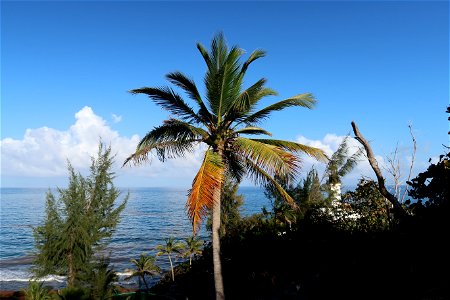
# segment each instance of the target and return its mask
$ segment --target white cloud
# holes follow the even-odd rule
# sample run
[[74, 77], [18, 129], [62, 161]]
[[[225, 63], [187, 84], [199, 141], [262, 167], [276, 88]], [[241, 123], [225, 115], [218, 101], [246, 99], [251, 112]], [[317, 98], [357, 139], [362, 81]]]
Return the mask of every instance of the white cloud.
[[[140, 139], [138, 135], [126, 137], [111, 129], [103, 118], [95, 114], [91, 108], [86, 106], [76, 113], [74, 123], [66, 130], [61, 130], [45, 127], [26, 130], [23, 139], [19, 140], [6, 138], [0, 141], [1, 155], [1, 173], [3, 186], [14, 186], [17, 181], [22, 185], [50, 187], [55, 186], [54, 182], [67, 182], [67, 160], [69, 160], [74, 168], [82, 173], [86, 173], [90, 164], [90, 157], [96, 155], [100, 137], [105, 144], [111, 145], [113, 151], [116, 155], [116, 165], [114, 169], [117, 175], [116, 186], [178, 186], [189, 187], [200, 165], [204, 148], [197, 146], [193, 153], [189, 153], [183, 158], [166, 160], [163, 164], [156, 157], [152, 159], [151, 163], [139, 166], [129, 166], [121, 167], [123, 161], [133, 152]], [[297, 137], [296, 142], [323, 149], [329, 157], [335, 152], [345, 136], [339, 136], [335, 134], [326, 134], [321, 140], [312, 140], [302, 136]], [[361, 176], [374, 178], [374, 174], [366, 158], [362, 160], [351, 173], [344, 177], [343, 183], [354, 185]], [[305, 174], [314, 165], [321, 174], [326, 166], [320, 163], [304, 154], [302, 174]], [[407, 153], [402, 153], [402, 175], [406, 177], [411, 158]], [[358, 150], [359, 143], [351, 137], [349, 141], [351, 154]], [[382, 155], [376, 156], [381, 168], [386, 165]], [[386, 173], [386, 179], [391, 179]]]
[[[90, 157], [97, 155], [98, 145], [100, 139], [107, 145], [111, 145], [113, 153], [116, 153], [116, 165], [114, 169], [121, 186], [169, 186], [173, 183], [187, 187], [191, 182], [201, 162], [201, 149], [197, 148], [194, 153], [189, 153], [185, 158], [169, 160], [163, 164], [156, 158], [149, 164], [141, 166], [126, 166], [121, 168], [122, 162], [133, 152], [140, 139], [137, 134], [130, 137], [120, 136], [118, 132], [111, 129], [103, 118], [95, 114], [91, 108], [87, 106], [75, 113], [75, 123], [66, 130], [59, 130], [46, 127], [26, 130], [23, 139], [19, 140], [6, 138], [0, 141], [2, 164], [1, 169], [2, 181], [10, 186], [15, 183], [10, 178], [49, 178], [48, 188], [54, 185], [50, 182], [59, 177], [67, 177], [67, 159], [76, 170], [85, 173], [91, 164]], [[31, 181], [30, 186], [34, 186]]]
[[[322, 149], [330, 157], [338, 148], [341, 142], [344, 140], [345, 136], [339, 136], [335, 134], [326, 134], [322, 140], [311, 140], [303, 136], [298, 136], [296, 139], [297, 142]], [[343, 185], [355, 185], [361, 177], [375, 178], [374, 173], [370, 166], [366, 157], [362, 156], [360, 161], [356, 166], [353, 171], [346, 175], [343, 179]], [[313, 165], [318, 171], [321, 177], [325, 168], [325, 164], [319, 163], [312, 158], [304, 156], [303, 163], [303, 171], [304, 175]], [[352, 155], [357, 151], [360, 146], [359, 142], [352, 138], [348, 139], [349, 151], [348, 155]], [[379, 155], [375, 155], [379, 165], [382, 169], [386, 166], [385, 159]]]

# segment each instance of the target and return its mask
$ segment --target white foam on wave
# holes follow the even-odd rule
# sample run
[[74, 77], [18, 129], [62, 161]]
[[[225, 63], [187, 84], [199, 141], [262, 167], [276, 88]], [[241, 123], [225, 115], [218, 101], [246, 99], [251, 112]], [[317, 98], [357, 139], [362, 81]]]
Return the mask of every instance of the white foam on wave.
[[116, 275], [121, 277], [130, 276], [134, 273], [131, 271], [125, 271], [123, 272], [116, 272]]
[[[25, 271], [0, 270], [0, 281], [7, 282], [13, 281], [18, 282], [27, 282], [33, 279], [34, 279], [30, 273]], [[62, 276], [53, 275], [49, 275], [38, 279], [40, 280], [38, 281], [51, 282], [57, 282], [61, 283], [66, 281], [66, 277]]]

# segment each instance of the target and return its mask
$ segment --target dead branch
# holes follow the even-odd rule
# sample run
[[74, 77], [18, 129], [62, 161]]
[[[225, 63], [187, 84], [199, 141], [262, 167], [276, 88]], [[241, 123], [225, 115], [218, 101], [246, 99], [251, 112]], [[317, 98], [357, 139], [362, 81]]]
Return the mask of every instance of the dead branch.
[[[411, 124], [408, 125], [409, 129], [413, 144], [413, 148], [412, 155], [409, 172], [408, 177], [406, 182], [409, 182], [411, 179], [413, 167], [414, 166], [416, 153], [417, 147], [416, 139], [413, 133]], [[407, 185], [405, 190], [402, 196], [401, 202], [403, 203], [407, 193], [409, 189], [409, 186]]]
[[364, 148], [366, 152], [369, 163], [374, 171], [377, 178], [378, 184], [378, 188], [381, 194], [393, 205], [394, 211], [399, 217], [403, 217], [408, 216], [406, 212], [399, 202], [397, 198], [388, 191], [385, 186], [385, 180], [381, 172], [370, 145], [367, 140], [363, 137], [354, 121], [352, 121], [351, 124], [355, 135], [355, 139], [359, 141]]

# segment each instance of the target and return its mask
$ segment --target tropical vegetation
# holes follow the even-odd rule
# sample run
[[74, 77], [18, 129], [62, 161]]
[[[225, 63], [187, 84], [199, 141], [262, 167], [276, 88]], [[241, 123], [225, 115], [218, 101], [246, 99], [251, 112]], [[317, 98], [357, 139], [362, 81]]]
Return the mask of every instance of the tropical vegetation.
[[[106, 248], [129, 197], [117, 204], [120, 193], [113, 183], [111, 148], [100, 143], [97, 157], [93, 157], [89, 176], [85, 177], [75, 171], [69, 162], [69, 184], [67, 189], [58, 189], [58, 199], [50, 190], [47, 195], [45, 218], [43, 224], [34, 228], [36, 252], [33, 271], [36, 279], [49, 274], [66, 275], [68, 286], [56, 292], [43, 286], [43, 282], [32, 280], [24, 293], [26, 299], [145, 299], [149, 298], [178, 299], [224, 299], [224, 282], [229, 299], [449, 299], [450, 266], [448, 239], [450, 224], [450, 157], [449, 148], [423, 172], [407, 182], [409, 200], [401, 202], [386, 190], [384, 179], [374, 157], [369, 143], [351, 122], [356, 138], [365, 148], [349, 155], [349, 137], [345, 138], [329, 159], [318, 149], [288, 141], [246, 137], [260, 134], [271, 135], [258, 125], [273, 112], [294, 106], [313, 108], [315, 101], [311, 94], [301, 94], [261, 109], [257, 103], [266, 96], [275, 95], [274, 91], [265, 87], [265, 78], [244, 89], [243, 78], [250, 64], [266, 54], [259, 49], [242, 62], [243, 51], [237, 47], [228, 48], [220, 33], [213, 39], [209, 53], [200, 43], [197, 47], [206, 63], [205, 94], [202, 98], [194, 82], [179, 71], [166, 75], [171, 83], [185, 91], [198, 107], [195, 111], [170, 87], [135, 89], [132, 93], [145, 94], [175, 116], [149, 132], [140, 142], [135, 152], [125, 162], [144, 163], [154, 153], [161, 160], [182, 156], [195, 149], [196, 144], [207, 144], [204, 158], [188, 196], [187, 211], [192, 223], [193, 235], [180, 241], [171, 236], [155, 248], [156, 255], [141, 254], [139, 259], [131, 259], [134, 269], [128, 278], [138, 277], [139, 289], [144, 285], [146, 290], [119, 294], [116, 284], [117, 275], [111, 267]], [[271, 201], [271, 207], [262, 209], [261, 213], [243, 217], [239, 210], [245, 199], [238, 192], [239, 184], [246, 174], [264, 187], [266, 195]], [[340, 186], [343, 177], [350, 172], [361, 158], [364, 151], [377, 177], [377, 182], [362, 177], [355, 188], [341, 195]], [[311, 169], [298, 181], [301, 152], [326, 163], [322, 181], [316, 168]], [[155, 257], [167, 255], [171, 270], [151, 287], [147, 279], [161, 273]], [[202, 242], [195, 233], [205, 216], [212, 231], [212, 243]], [[186, 260], [177, 266], [173, 261], [173, 257], [182, 257]]]
[[173, 264], [172, 255], [175, 254], [180, 254], [184, 248], [184, 244], [182, 242], [176, 241], [174, 237], [170, 237], [165, 239], [165, 244], [160, 244], [155, 247], [155, 249], [159, 252], [157, 252], [156, 256], [167, 255], [170, 265], [172, 276], [172, 281], [175, 281], [174, 267]]
[[156, 257], [154, 256], [148, 255], [142, 252], [138, 260], [132, 258], [131, 261], [134, 265], [135, 268], [131, 274], [126, 278], [138, 277], [139, 281], [139, 287], [141, 287], [141, 279], [145, 286], [148, 292], [149, 287], [145, 277], [150, 276], [160, 275], [161, 271], [160, 267], [156, 265]]

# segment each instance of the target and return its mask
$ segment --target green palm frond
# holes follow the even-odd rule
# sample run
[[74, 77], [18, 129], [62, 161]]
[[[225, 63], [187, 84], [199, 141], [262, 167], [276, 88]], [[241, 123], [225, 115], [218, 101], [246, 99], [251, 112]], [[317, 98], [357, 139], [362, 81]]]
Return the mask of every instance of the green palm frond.
[[155, 150], [157, 156], [161, 161], [165, 161], [167, 158], [184, 157], [186, 152], [192, 152], [194, 143], [199, 142], [208, 137], [208, 133], [202, 129], [176, 119], [172, 119], [165, 121], [163, 125], [156, 127], [148, 133], [144, 137], [138, 144], [135, 152], [125, 160], [124, 165], [132, 161], [137, 164], [147, 161], [152, 150]]
[[197, 237], [195, 236], [191, 236], [185, 239], [184, 238], [185, 244], [185, 250], [183, 254], [183, 257], [187, 257], [191, 255], [197, 254], [201, 254], [203, 245], [204, 242]]
[[267, 53], [263, 50], [256, 50], [252, 52], [247, 60], [243, 64], [241, 70], [241, 76], [242, 78], [245, 74], [250, 64], [254, 61], [265, 56], [266, 54]]
[[241, 85], [242, 81], [239, 75], [241, 68], [241, 64], [239, 60], [243, 53], [243, 50], [234, 45], [229, 51], [222, 33], [218, 33], [213, 39], [211, 45], [211, 51], [209, 52], [200, 44], [196, 45], [204, 58], [208, 68], [204, 81], [206, 85], [206, 95], [212, 112], [217, 118], [217, 125], [220, 125], [224, 116], [233, 102], [238, 96], [241, 90]]
[[298, 157], [286, 151], [279, 147], [267, 144], [254, 140], [241, 137], [235, 138], [234, 146], [234, 150], [238, 152], [243, 157], [250, 160], [263, 169], [271, 176], [277, 176], [290, 180], [297, 175], [300, 163]]
[[319, 161], [328, 162], [329, 160], [324, 151], [318, 148], [313, 147], [298, 143], [288, 141], [271, 139], [252, 139], [252, 140], [266, 144], [276, 146], [288, 151], [299, 153], [304, 153], [314, 158]]
[[223, 63], [212, 70], [208, 70], [205, 81], [207, 90], [207, 96], [212, 112], [218, 117], [218, 124], [220, 124], [224, 116], [240, 93], [241, 87], [241, 81], [238, 76], [239, 70], [239, 56], [243, 53], [237, 48], [233, 48]]
[[340, 177], [342, 177], [346, 175], [352, 170], [353, 170], [360, 160], [362, 155], [364, 153], [362, 148], [358, 148], [357, 152], [356, 152], [346, 160], [346, 161], [339, 169], [338, 173]]
[[195, 100], [200, 107], [198, 114], [201, 119], [202, 119], [204, 124], [213, 121], [213, 118], [208, 109], [205, 105], [195, 84], [195, 82], [180, 72], [173, 72], [166, 75], [166, 78], [173, 84], [181, 88], [188, 94], [191, 99]]
[[212, 64], [211, 59], [209, 55], [208, 51], [201, 43], [197, 43], [197, 48], [201, 54], [209, 70], [210, 69], [212, 68]]
[[166, 254], [179, 253], [180, 253], [183, 248], [184, 250], [184, 245], [182, 242], [176, 241], [174, 237], [164, 238], [165, 244], [160, 244], [155, 246], [155, 249], [159, 251], [156, 255], [158, 256]]
[[272, 136], [273, 135], [269, 132], [259, 127], [251, 126], [250, 126], [237, 130], [235, 130], [234, 133], [239, 134], [253, 134], [257, 135], [262, 134], [270, 136]]
[[275, 179], [256, 163], [249, 159], [246, 159], [246, 168], [251, 179], [258, 185], [266, 186], [270, 186], [274, 188], [287, 203], [294, 209], [299, 210], [299, 208], [292, 197], [285, 190]]
[[316, 102], [312, 94], [308, 93], [300, 94], [295, 96], [278, 102], [268, 106], [267, 107], [256, 112], [242, 119], [239, 123], [253, 124], [257, 123], [266, 118], [273, 112], [282, 110], [286, 108], [296, 106], [305, 107], [310, 109], [313, 108]]
[[130, 93], [135, 94], [143, 94], [147, 95], [156, 103], [165, 109], [178, 116], [185, 121], [198, 123], [202, 122], [201, 118], [193, 111], [192, 107], [188, 106], [182, 98], [170, 88], [168, 87], [155, 88], [151, 87], [144, 87], [142, 88], [130, 90]]
[[354, 169], [354, 168], [359, 161], [361, 156], [363, 153], [363, 149], [359, 148], [350, 158], [348, 154], [349, 150], [349, 146], [348, 144], [349, 136], [346, 136], [343, 140], [339, 145], [338, 148], [332, 155], [329, 162], [326, 167], [325, 173], [327, 174], [329, 183], [339, 183], [344, 176]]
[[338, 173], [340, 177], [342, 177], [346, 175], [352, 170], [353, 170], [360, 160], [361, 157], [363, 153], [363, 150], [359, 148], [358, 152], [353, 155], [349, 158], [347, 160], [344, 165], [340, 168]]
[[207, 150], [202, 164], [197, 174], [194, 179], [192, 186], [188, 194], [188, 199], [186, 206], [188, 215], [192, 222], [194, 235], [203, 217], [209, 214], [209, 210], [212, 208], [214, 201], [214, 194], [216, 190], [221, 188], [224, 178], [224, 165], [221, 157], [216, 153], [211, 150]]
[[126, 278], [129, 279], [136, 276], [143, 276], [144, 274], [151, 275], [156, 275], [160, 273], [161, 269], [155, 263], [155, 257], [144, 254], [146, 253], [141, 253], [141, 254], [138, 260], [134, 259], [129, 260], [135, 265], [136, 269]]
[[238, 120], [244, 116], [248, 115], [248, 113], [252, 110], [259, 100], [267, 96], [272, 95], [278, 95], [274, 90], [264, 87], [267, 80], [263, 78], [258, 81], [254, 84], [245, 90], [241, 92], [239, 96], [234, 100], [232, 104], [227, 111], [227, 115], [226, 120], [232, 122]]

